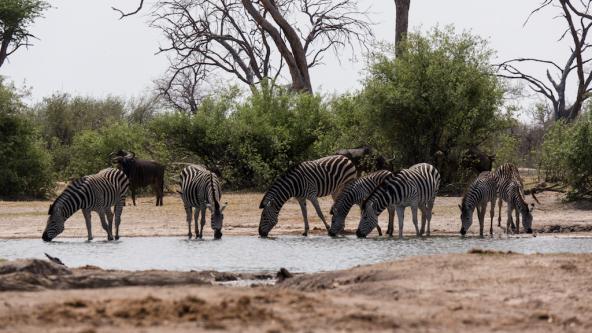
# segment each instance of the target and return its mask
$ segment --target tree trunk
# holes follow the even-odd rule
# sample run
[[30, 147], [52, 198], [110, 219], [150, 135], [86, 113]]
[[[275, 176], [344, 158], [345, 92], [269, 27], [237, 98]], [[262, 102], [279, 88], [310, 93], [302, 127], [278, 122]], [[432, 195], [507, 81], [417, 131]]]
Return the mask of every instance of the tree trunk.
[[399, 56], [400, 54], [400, 43], [405, 37], [408, 31], [408, 17], [410, 5], [410, 0], [395, 0], [396, 12], [396, 20], [395, 39], [396, 55]]

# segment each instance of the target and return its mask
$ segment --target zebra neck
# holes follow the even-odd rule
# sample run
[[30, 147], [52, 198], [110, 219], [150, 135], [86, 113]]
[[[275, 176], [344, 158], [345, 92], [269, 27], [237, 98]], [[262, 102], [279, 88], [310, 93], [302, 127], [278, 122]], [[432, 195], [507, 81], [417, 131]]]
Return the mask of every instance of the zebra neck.
[[515, 197], [514, 204], [521, 213], [525, 213], [529, 210], [528, 205], [524, 200], [524, 199], [521, 194], [519, 194]]
[[84, 200], [78, 197], [70, 195], [64, 195], [55, 200], [54, 207], [53, 206], [54, 211], [60, 211], [63, 218], [66, 220], [73, 215], [73, 214], [84, 206]]

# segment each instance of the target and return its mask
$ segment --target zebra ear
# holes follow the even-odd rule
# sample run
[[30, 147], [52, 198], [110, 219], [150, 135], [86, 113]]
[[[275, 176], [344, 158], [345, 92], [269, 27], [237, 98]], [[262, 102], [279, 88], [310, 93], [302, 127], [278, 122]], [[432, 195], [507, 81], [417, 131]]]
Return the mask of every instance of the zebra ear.
[[459, 204], [458, 206], [462, 213], [462, 206]]
[[533, 212], [535, 208], [535, 204], [533, 203], [531, 203], [531, 207], [529, 211], [532, 213]]
[[269, 207], [271, 203], [271, 200], [266, 200], [268, 201], [262, 201], [260, 204], [259, 208], [262, 209], [266, 207]]
[[228, 203], [229, 202], [225, 202], [223, 206], [221, 207], [220, 212], [223, 212], [226, 207], [227, 207]]
[[53, 212], [53, 204], [50, 204], [48, 212], [48, 215], [51, 215]]

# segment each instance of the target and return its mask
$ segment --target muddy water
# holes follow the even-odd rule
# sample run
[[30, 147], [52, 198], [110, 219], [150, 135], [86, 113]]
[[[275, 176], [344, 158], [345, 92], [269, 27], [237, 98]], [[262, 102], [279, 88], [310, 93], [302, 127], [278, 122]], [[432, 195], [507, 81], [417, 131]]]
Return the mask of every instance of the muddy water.
[[240, 272], [275, 272], [282, 266], [293, 272], [316, 272], [350, 268], [357, 265], [376, 263], [408, 256], [444, 253], [460, 253], [475, 248], [510, 251], [525, 253], [592, 252], [592, 238], [542, 237], [519, 237], [488, 239], [451, 237], [409, 238], [402, 240], [381, 238], [371, 239], [358, 239], [354, 237], [347, 237], [334, 239], [322, 236], [314, 237], [284, 236], [273, 239], [262, 239], [255, 237], [226, 237], [218, 241], [210, 240], [192, 241], [171, 237], [151, 237], [124, 238], [113, 242], [99, 241], [87, 242], [83, 240], [63, 238], [50, 243], [35, 239], [0, 240], [0, 258], [10, 259], [23, 258], [44, 258], [44, 252], [61, 259], [68, 266], [94, 265], [109, 269], [143, 270], [147, 269], [190, 270], [210, 270]]

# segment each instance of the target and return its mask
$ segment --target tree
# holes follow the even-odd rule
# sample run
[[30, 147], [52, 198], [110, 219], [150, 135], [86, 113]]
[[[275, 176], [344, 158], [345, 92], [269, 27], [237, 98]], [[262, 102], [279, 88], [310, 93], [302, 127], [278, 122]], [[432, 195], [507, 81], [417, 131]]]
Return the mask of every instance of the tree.
[[[545, 0], [541, 5], [531, 12], [529, 17], [544, 8], [557, 4], [561, 11], [560, 17], [564, 19], [567, 25], [566, 29], [560, 37], [560, 41], [569, 38], [572, 44], [569, 55], [565, 63], [561, 65], [550, 60], [535, 58], [519, 58], [506, 61], [498, 65], [500, 76], [506, 78], [523, 80], [528, 84], [530, 89], [539, 94], [551, 103], [553, 110], [553, 119], [558, 120], [563, 119], [571, 122], [579, 115], [586, 100], [590, 97], [592, 77], [592, 73], [584, 68], [592, 59], [590, 51], [592, 45], [588, 34], [592, 25], [592, 0], [582, 1], [560, 0]], [[546, 72], [546, 79], [540, 78], [522, 71], [519, 67], [521, 63], [536, 63], [549, 66]], [[568, 105], [567, 84], [574, 70], [577, 76], [577, 89], [572, 103]]]
[[[427, 37], [416, 33], [409, 34], [400, 46], [403, 51], [400, 56], [395, 57], [391, 47], [375, 57], [365, 84], [360, 107], [365, 108], [365, 113], [374, 123], [373, 129], [378, 129], [388, 144], [388, 153], [396, 157], [395, 162], [400, 166], [407, 166], [420, 162], [438, 163], [439, 156], [444, 158], [444, 162], [458, 166], [459, 158], [464, 149], [485, 144], [504, 124], [501, 113], [503, 89], [499, 78], [495, 76], [489, 62], [492, 52], [483, 39], [466, 33], [456, 35], [451, 28], [444, 30], [435, 29]], [[451, 179], [445, 175], [445, 182]]]
[[[162, 0], [157, 3], [152, 24], [163, 31], [169, 44], [160, 51], [170, 54], [173, 60], [172, 66], [173, 76], [189, 68], [201, 66], [207, 67], [212, 72], [226, 72], [253, 88], [263, 80], [275, 81], [283, 72], [284, 66], [289, 71], [291, 90], [313, 92], [309, 69], [321, 63], [326, 52], [332, 50], [337, 54], [343, 47], [360, 45], [365, 46], [372, 34], [365, 12], [359, 9], [356, 1], [352, 0], [261, 0], [257, 1], [239, 0]], [[121, 13], [123, 17], [136, 13], [142, 8], [143, 0], [133, 13]]]
[[410, 0], [395, 0], [396, 12], [395, 42], [396, 50], [396, 54], [399, 55], [400, 53], [399, 46], [405, 36], [408, 32], [408, 19], [410, 4]]
[[24, 46], [26, 47], [31, 46], [30, 40], [36, 38], [29, 30], [31, 24], [49, 7], [48, 3], [42, 0], [2, 0], [0, 3], [0, 67], [3, 65], [6, 59], [20, 48]]
[[29, 197], [38, 197], [46, 195], [53, 187], [53, 176], [51, 170], [51, 160], [49, 154], [44, 150], [37, 134], [37, 130], [27, 116], [25, 107], [19, 95], [12, 86], [5, 85], [0, 79], [0, 157], [0, 176], [0, 198]]

